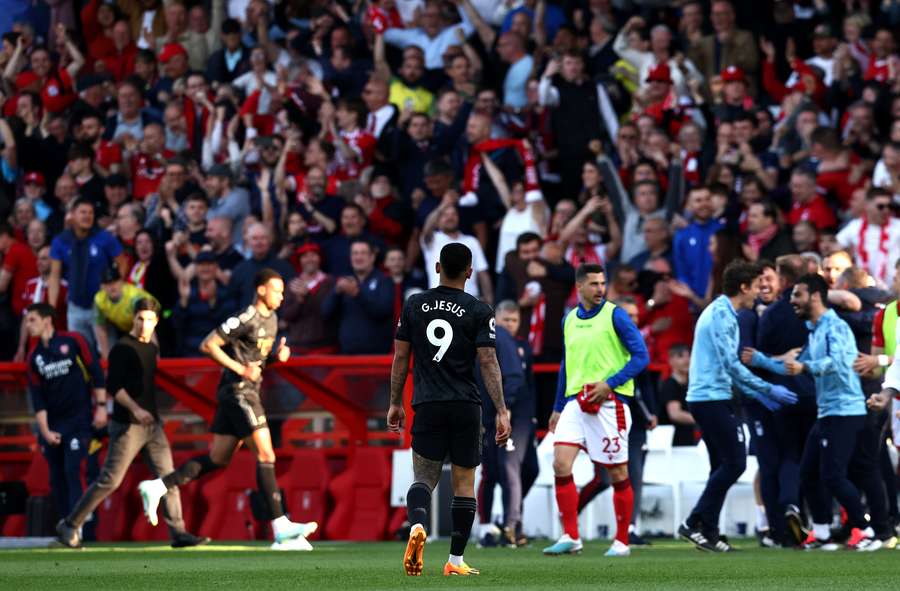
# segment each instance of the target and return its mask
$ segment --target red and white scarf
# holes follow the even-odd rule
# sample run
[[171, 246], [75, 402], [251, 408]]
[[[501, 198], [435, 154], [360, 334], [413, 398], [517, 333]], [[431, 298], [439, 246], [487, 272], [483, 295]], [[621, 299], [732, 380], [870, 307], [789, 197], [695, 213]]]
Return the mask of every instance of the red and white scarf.
[[[889, 235], [888, 237], [887, 223], [880, 227], [878, 250], [882, 255], [881, 263], [876, 273], [873, 273], [877, 279], [886, 280], [887, 276], [888, 248]], [[863, 217], [858, 240], [858, 255], [861, 267], [871, 272], [869, 265], [869, 254], [865, 245], [866, 239], [866, 234], [869, 227], [869, 222], [867, 217]]]
[[544, 339], [544, 332], [546, 308], [546, 298], [543, 292], [542, 292], [532, 310], [529, 330], [528, 341], [534, 355], [539, 356], [542, 351]]
[[772, 224], [768, 229], [756, 234], [750, 233], [747, 238], [748, 246], [752, 249], [756, 256], [759, 256], [761, 248], [770, 242], [774, 237], [778, 231], [778, 227], [776, 224]]
[[530, 202], [541, 198], [537, 169], [533, 152], [525, 146], [524, 141], [513, 139], [488, 139], [472, 146], [469, 151], [469, 155], [465, 167], [463, 183], [463, 196], [477, 203], [477, 195], [479, 175], [481, 166], [481, 153], [487, 153], [506, 148], [514, 148], [522, 159], [525, 169], [524, 177], [526, 202]]

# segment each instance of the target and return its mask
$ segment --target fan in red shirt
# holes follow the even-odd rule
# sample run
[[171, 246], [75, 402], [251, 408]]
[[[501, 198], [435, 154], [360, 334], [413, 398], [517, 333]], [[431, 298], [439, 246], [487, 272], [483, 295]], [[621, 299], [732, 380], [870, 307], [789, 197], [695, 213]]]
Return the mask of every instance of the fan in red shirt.
[[854, 192], [863, 186], [865, 166], [861, 158], [856, 154], [849, 150], [844, 149], [836, 130], [832, 128], [820, 127], [813, 131], [810, 137], [811, 155], [819, 161], [816, 180], [818, 191], [833, 196], [840, 204], [841, 209], [845, 210], [849, 209]]
[[165, 137], [163, 128], [161, 124], [153, 122], [145, 126], [143, 132], [143, 139], [140, 144], [140, 151], [133, 155], [130, 162], [132, 183], [133, 183], [133, 197], [138, 200], [143, 200], [149, 195], [156, 192], [162, 179], [165, 169], [165, 162], [175, 155], [172, 151], [165, 149]]
[[808, 221], [814, 224], [818, 230], [835, 228], [837, 224], [835, 213], [822, 196], [817, 194], [815, 173], [805, 169], [799, 168], [794, 170], [791, 176], [789, 185], [792, 197], [792, 205], [788, 217], [788, 223], [793, 226], [802, 221]]
[[334, 143], [337, 149], [336, 158], [338, 165], [337, 175], [341, 180], [354, 179], [358, 178], [362, 172], [372, 164], [374, 157], [376, 142], [375, 137], [363, 128], [366, 112], [362, 101], [340, 99], [335, 107], [331, 107], [329, 103], [324, 104], [320, 111], [324, 128], [327, 132], [327, 138]]
[[368, 194], [360, 193], [355, 197], [354, 202], [362, 208], [366, 214], [368, 229], [371, 233], [381, 237], [390, 246], [398, 246], [406, 244], [405, 228], [400, 218], [403, 214], [403, 207], [394, 196], [388, 175], [376, 173], [370, 184]]
[[99, 114], [95, 112], [85, 112], [73, 131], [76, 140], [89, 145], [93, 148], [95, 155], [94, 163], [103, 177], [122, 172], [123, 164], [123, 157], [121, 147], [116, 143], [102, 139], [106, 129]]
[[869, 62], [863, 76], [865, 81], [873, 80], [882, 83], [886, 83], [891, 79], [890, 62], [894, 57], [895, 43], [893, 33], [891, 29], [886, 27], [881, 27], [876, 32], [871, 42], [871, 52], [869, 58]]
[[[25, 313], [29, 305], [36, 303], [48, 303], [48, 284], [51, 266], [50, 246], [46, 245], [37, 250], [37, 275], [26, 282], [23, 290], [15, 295], [13, 302], [14, 309], [21, 309], [20, 315]], [[68, 284], [65, 279], [61, 279], [57, 301], [54, 324], [57, 330], [67, 330], [67, 298]], [[28, 334], [23, 324], [20, 331], [18, 348], [12, 361], [20, 362], [24, 361], [26, 354], [34, 345], [34, 338], [29, 342]]]
[[30, 247], [15, 239], [14, 232], [10, 225], [4, 222], [0, 226], [0, 252], [3, 256], [2, 270], [0, 270], [0, 294], [9, 292], [14, 315], [18, 317], [23, 313], [24, 308], [19, 294], [24, 291], [27, 281], [38, 275], [36, 258]]
[[[29, 91], [40, 93], [43, 105], [51, 113], [58, 113], [63, 111], [75, 101], [77, 96], [74, 87], [74, 80], [84, 63], [84, 58], [74, 43], [69, 40], [64, 25], [58, 24], [55, 32], [58, 40], [63, 43], [71, 61], [64, 69], [60, 69], [53, 63], [49, 51], [43, 47], [35, 47], [30, 56], [30, 70], [19, 73], [15, 80], [15, 87], [18, 92]], [[11, 60], [14, 66], [23, 62], [24, 42], [21, 37]]]
[[112, 30], [112, 39], [113, 45], [112, 50], [105, 55], [102, 60], [103, 65], [116, 81], [120, 82], [135, 72], [135, 66], [138, 49], [132, 38], [129, 24], [123, 20], [118, 20]]
[[82, 33], [88, 48], [88, 56], [95, 62], [113, 53], [115, 48], [112, 36], [112, 31], [116, 16], [114, 7], [109, 3], [98, 0], [90, 0], [82, 9], [80, 15], [82, 27]]
[[672, 292], [668, 283], [672, 278], [672, 266], [665, 257], [656, 257], [649, 261], [643, 270], [655, 273], [656, 279], [651, 297], [647, 302], [646, 314], [642, 320], [642, 331], [648, 344], [652, 362], [664, 365], [668, 363], [668, 351], [676, 343], [691, 344], [693, 336], [693, 317], [690, 311], [689, 300]]

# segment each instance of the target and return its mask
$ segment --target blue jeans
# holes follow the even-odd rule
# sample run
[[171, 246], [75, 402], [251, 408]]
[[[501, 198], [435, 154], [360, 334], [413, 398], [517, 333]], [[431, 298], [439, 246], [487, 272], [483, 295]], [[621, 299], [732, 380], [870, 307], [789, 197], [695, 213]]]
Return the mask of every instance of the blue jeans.
[[721, 511], [728, 490], [740, 477], [746, 469], [746, 451], [742, 424], [734, 414], [730, 401], [688, 402], [689, 410], [702, 432], [702, 437], [707, 447], [710, 463], [710, 476], [698, 502], [686, 520], [687, 525], [693, 528], [699, 526], [707, 537], [714, 540], [718, 538], [718, 524]]
[[67, 310], [68, 331], [80, 333], [90, 345], [96, 354], [97, 344], [94, 332], [94, 320], [95, 316], [92, 308], [82, 308], [69, 300]]

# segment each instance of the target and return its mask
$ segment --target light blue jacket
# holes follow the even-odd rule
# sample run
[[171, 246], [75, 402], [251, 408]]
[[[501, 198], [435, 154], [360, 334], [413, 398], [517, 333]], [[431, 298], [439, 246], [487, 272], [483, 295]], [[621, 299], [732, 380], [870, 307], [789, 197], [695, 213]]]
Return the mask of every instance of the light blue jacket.
[[[855, 338], [848, 324], [836, 315], [833, 309], [829, 309], [815, 324], [806, 322], [810, 330], [807, 345], [796, 359], [804, 364], [805, 370], [814, 378], [818, 411], [818, 417], [835, 416], [858, 416], [867, 414], [865, 399], [859, 379], [852, 366], [858, 354]], [[753, 356], [752, 365], [780, 374], [787, 375], [783, 361], [777, 361], [757, 351]]]
[[703, 402], [728, 400], [732, 398], [732, 385], [744, 394], [755, 398], [768, 392], [772, 385], [758, 377], [742, 364], [738, 356], [739, 342], [739, 330], [736, 311], [727, 296], [722, 295], [717, 298], [703, 311], [697, 322], [691, 356], [687, 402]]

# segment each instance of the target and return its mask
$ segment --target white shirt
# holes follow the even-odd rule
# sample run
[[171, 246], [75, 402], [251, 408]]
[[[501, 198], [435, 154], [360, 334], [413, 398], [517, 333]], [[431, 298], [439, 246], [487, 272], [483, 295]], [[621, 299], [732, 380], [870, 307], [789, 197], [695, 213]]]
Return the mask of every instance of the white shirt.
[[[872, 175], [872, 184], [874, 187], [890, 189], [893, 184], [890, 171], [885, 163], [883, 157], [877, 162]], [[900, 203], [900, 194], [895, 193], [893, 199], [895, 203]]]
[[387, 124], [394, 115], [396, 109], [395, 105], [388, 103], [375, 111], [368, 114], [367, 119], [366, 130], [378, 139]]
[[462, 6], [458, 6], [461, 22], [445, 28], [434, 37], [429, 37], [422, 28], [408, 29], [389, 28], [384, 32], [384, 40], [390, 44], [402, 48], [413, 45], [422, 49], [425, 55], [425, 68], [430, 69], [444, 69], [443, 57], [450, 46], [459, 45], [456, 29], [461, 28], [467, 38], [475, 33], [475, 28], [469, 20]]
[[534, 212], [534, 207], [546, 207], [542, 201], [538, 203], [529, 203], [524, 210], [518, 210], [513, 207], [507, 210], [500, 227], [497, 250], [497, 256], [495, 268], [498, 274], [505, 269], [505, 258], [507, 253], [516, 249], [516, 241], [521, 234], [531, 232], [544, 236], [544, 229], [535, 221]]
[[[879, 246], [882, 227], [870, 224], [865, 233], [864, 244], [868, 257], [868, 262], [865, 268], [875, 279], [887, 285], [891, 285], [895, 272], [894, 266], [900, 255], [900, 219], [890, 218], [887, 230], [887, 257], [880, 251]], [[859, 250], [859, 241], [863, 218], [857, 218], [846, 224], [836, 237], [839, 244], [853, 254], [855, 265], [862, 266]], [[884, 276], [880, 275], [883, 269]]]
[[423, 237], [420, 241], [429, 281], [429, 289], [439, 286], [439, 276], [435, 271], [435, 263], [439, 261], [441, 249], [446, 245], [452, 243], [461, 243], [469, 248], [473, 257], [472, 261], [473, 271], [472, 276], [467, 279], [465, 286], [465, 292], [477, 298], [481, 295], [477, 277], [477, 273], [489, 270], [488, 263], [480, 244], [474, 236], [459, 233], [457, 237], [453, 238], [441, 231], [435, 231], [430, 244], [426, 243]]
[[156, 11], [155, 9], [151, 10], [147, 10], [142, 13], [141, 31], [137, 41], [137, 47], [140, 49], [148, 49], [151, 47], [144, 37], [143, 32], [145, 30], [153, 31], [153, 22], [155, 17]]

